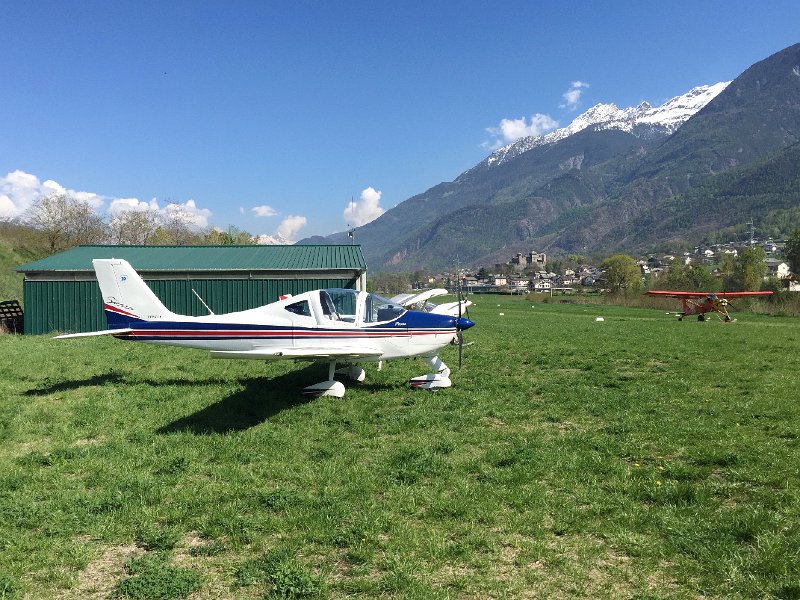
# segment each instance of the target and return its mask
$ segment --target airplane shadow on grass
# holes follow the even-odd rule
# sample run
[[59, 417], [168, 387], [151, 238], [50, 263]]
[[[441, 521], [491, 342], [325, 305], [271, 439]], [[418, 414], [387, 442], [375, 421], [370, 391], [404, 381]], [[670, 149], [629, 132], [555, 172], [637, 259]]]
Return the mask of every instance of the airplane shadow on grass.
[[[192, 414], [174, 421], [156, 430], [160, 434], [168, 434], [180, 432], [189, 432], [202, 435], [246, 430], [266, 421], [283, 411], [315, 401], [315, 398], [303, 397], [301, 390], [313, 382], [327, 379], [327, 366], [315, 363], [298, 370], [294, 370], [277, 377], [255, 377], [238, 380], [243, 388], [209, 406]], [[394, 386], [377, 383], [369, 384], [353, 384], [344, 379], [345, 385], [356, 385], [360, 388], [369, 390], [388, 389]]]
[[31, 389], [22, 393], [26, 396], [41, 396], [78, 389], [86, 387], [101, 386], [107, 384], [125, 383], [125, 376], [118, 373], [111, 372], [94, 375], [84, 379], [59, 381], [40, 388]]
[[283, 411], [309, 403], [314, 399], [302, 396], [300, 390], [307, 385], [309, 381], [315, 381], [314, 376], [324, 380], [325, 376], [318, 365], [311, 365], [297, 371], [293, 371], [277, 377], [252, 377], [238, 380], [243, 388], [192, 414], [173, 421], [157, 430], [158, 434], [168, 434], [182, 432], [189, 432], [197, 434], [207, 434], [222, 433], [245, 430], [264, 422]]
[[[301, 369], [293, 370], [276, 377], [251, 377], [238, 380], [241, 389], [194, 413], [178, 419], [158, 429], [155, 433], [164, 434], [187, 432], [203, 435], [247, 430], [286, 410], [312, 402], [314, 398], [303, 397], [301, 390], [311, 382], [324, 380], [327, 376], [327, 365], [311, 364]], [[216, 377], [213, 381], [177, 378], [164, 380], [131, 378], [123, 373], [110, 372], [94, 375], [85, 379], [60, 381], [24, 392], [28, 396], [42, 396], [87, 387], [108, 385], [143, 384], [154, 386], [175, 386], [196, 387], [220, 382]], [[394, 384], [373, 383], [352, 384], [344, 380], [345, 386], [357, 385], [361, 390], [378, 391], [395, 388]]]

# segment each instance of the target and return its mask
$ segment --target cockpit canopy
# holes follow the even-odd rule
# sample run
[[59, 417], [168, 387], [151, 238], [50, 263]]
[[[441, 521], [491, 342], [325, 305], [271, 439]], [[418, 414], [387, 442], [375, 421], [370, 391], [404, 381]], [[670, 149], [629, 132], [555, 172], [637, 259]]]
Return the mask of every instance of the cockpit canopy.
[[364, 317], [364, 322], [382, 322], [391, 320], [400, 316], [406, 312], [405, 308], [382, 297], [369, 293], [366, 298]]
[[[318, 309], [322, 319], [355, 323], [378, 323], [393, 320], [406, 312], [405, 308], [377, 295], [350, 289], [331, 288], [319, 290], [311, 296], [312, 302], [318, 299], [319, 305]], [[286, 306], [286, 310], [298, 315], [313, 316], [308, 300], [299, 300]]]

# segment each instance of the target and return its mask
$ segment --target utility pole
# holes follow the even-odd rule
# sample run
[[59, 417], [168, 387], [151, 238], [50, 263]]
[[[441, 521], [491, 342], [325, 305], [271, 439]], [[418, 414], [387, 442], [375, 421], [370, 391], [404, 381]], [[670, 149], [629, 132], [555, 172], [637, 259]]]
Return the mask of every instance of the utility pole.
[[755, 243], [755, 238], [754, 231], [755, 233], [754, 224], [752, 218], [745, 224], [749, 225], [749, 235], [750, 233], [749, 245], [752, 247]]

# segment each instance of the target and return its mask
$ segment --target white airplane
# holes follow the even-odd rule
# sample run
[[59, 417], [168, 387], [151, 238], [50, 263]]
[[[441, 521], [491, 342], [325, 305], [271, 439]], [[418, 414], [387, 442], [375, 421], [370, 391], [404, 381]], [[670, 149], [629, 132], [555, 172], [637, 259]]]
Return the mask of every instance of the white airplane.
[[390, 299], [390, 302], [401, 305], [407, 309], [435, 314], [440, 314], [460, 317], [465, 311], [467, 307], [473, 304], [470, 300], [463, 300], [436, 304], [428, 301], [433, 298], [449, 294], [448, 290], [441, 288], [426, 290], [416, 294], [400, 294]]
[[[118, 339], [209, 350], [213, 358], [322, 361], [329, 364], [328, 380], [303, 389], [305, 395], [344, 397], [345, 386], [333, 377], [337, 373], [362, 382], [366, 373], [357, 363], [421, 356], [435, 372], [411, 379], [411, 387], [430, 390], [451, 387], [450, 370], [436, 354], [450, 343], [462, 343], [461, 332], [475, 325], [470, 319], [406, 310], [401, 306], [373, 294], [347, 289], [324, 289], [302, 293], [250, 310], [197, 317], [175, 314], [167, 309], [127, 261], [119, 259], [94, 259], [93, 265], [100, 287], [109, 329], [95, 332], [59, 335], [57, 339], [104, 335], [111, 335]], [[347, 365], [344, 369], [336, 370], [337, 364]]]

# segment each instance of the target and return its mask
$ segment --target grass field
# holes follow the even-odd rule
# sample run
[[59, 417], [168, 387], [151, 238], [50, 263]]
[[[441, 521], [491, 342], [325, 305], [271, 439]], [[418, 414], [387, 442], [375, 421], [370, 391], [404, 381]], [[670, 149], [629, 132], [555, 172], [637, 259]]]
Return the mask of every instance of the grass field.
[[[434, 393], [410, 390], [404, 381], [427, 370], [419, 360], [390, 363], [380, 372], [368, 366], [366, 383], [349, 387], [345, 399], [305, 400], [298, 389], [325, 378], [325, 366], [211, 360], [202, 352], [119, 342], [103, 338], [55, 341], [45, 337], [0, 337], [0, 598], [552, 598], [800, 598], [800, 319], [742, 315], [736, 324], [679, 322], [660, 311], [611, 307], [532, 304], [519, 297], [480, 297], [470, 313], [478, 325], [466, 333], [464, 369], [453, 371], [454, 388]], [[443, 360], [456, 364], [455, 348], [446, 349]]]

